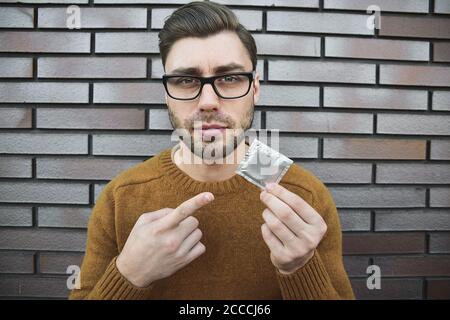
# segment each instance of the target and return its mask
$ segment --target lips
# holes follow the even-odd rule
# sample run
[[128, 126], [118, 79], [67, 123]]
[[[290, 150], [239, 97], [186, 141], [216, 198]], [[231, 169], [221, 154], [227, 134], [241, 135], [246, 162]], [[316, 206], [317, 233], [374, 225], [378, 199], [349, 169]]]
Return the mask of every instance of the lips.
[[202, 130], [217, 129], [225, 129], [226, 127], [226, 126], [218, 124], [206, 124], [202, 125]]
[[227, 128], [226, 126], [218, 124], [206, 124], [206, 123], [202, 125], [201, 130], [201, 134], [203, 138], [204, 141], [216, 141], [219, 137], [223, 137], [225, 135], [225, 131]]

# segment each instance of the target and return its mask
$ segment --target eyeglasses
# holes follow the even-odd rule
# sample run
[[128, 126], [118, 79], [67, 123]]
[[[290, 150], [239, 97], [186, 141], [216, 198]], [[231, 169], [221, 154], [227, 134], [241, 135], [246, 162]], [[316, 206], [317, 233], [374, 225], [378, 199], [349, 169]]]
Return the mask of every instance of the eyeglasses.
[[255, 71], [252, 72], [234, 73], [209, 77], [202, 77], [186, 75], [163, 75], [162, 80], [167, 94], [172, 98], [178, 100], [192, 100], [197, 98], [200, 94], [204, 85], [207, 84], [211, 84], [215, 92], [220, 98], [227, 99], [233, 99], [240, 98], [248, 94], [255, 75]]

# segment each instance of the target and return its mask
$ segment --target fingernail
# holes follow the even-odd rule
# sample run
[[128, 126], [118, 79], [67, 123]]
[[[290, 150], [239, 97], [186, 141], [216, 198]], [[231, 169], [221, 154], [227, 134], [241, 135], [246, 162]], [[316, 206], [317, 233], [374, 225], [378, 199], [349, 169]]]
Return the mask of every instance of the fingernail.
[[260, 193], [260, 199], [263, 200], [265, 199], [266, 193], [267, 192], [263, 191]]
[[214, 196], [212, 195], [214, 194], [208, 193], [203, 196], [203, 197], [205, 201], [209, 201], [213, 200]]

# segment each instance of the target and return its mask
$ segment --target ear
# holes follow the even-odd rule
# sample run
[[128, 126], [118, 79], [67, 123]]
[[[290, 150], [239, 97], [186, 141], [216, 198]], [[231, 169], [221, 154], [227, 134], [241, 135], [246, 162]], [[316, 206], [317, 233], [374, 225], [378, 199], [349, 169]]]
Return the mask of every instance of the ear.
[[256, 71], [255, 74], [255, 78], [253, 82], [253, 89], [254, 87], [253, 95], [254, 105], [256, 105], [259, 100], [260, 94], [260, 75], [258, 71]]

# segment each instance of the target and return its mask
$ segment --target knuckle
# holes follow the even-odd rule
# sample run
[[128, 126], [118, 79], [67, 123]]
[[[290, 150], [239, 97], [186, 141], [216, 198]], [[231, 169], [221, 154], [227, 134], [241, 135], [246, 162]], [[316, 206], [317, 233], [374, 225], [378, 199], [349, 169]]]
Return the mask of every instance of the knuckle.
[[168, 251], [173, 253], [176, 252], [180, 245], [180, 241], [175, 237], [168, 237], [165, 242], [165, 245]]
[[199, 225], [199, 220], [196, 218], [192, 216], [190, 216], [187, 218], [186, 219], [189, 224], [191, 224], [196, 227]]
[[283, 226], [282, 227], [282, 223], [278, 220], [275, 220], [271, 222], [272, 226], [270, 227], [275, 231], [281, 231]]
[[155, 237], [159, 236], [162, 232], [162, 229], [158, 226], [156, 225], [152, 225], [152, 226], [149, 230], [149, 234], [154, 237]]
[[315, 237], [312, 235], [306, 232], [304, 234], [305, 242], [305, 246], [309, 249], [314, 246], [315, 246], [316, 242]]
[[182, 218], [186, 218], [187, 216], [187, 211], [185, 207], [180, 207], [179, 209], [179, 213]]
[[288, 211], [282, 210], [284, 211], [281, 211], [278, 215], [280, 219], [284, 220], [288, 220], [290, 217], [291, 216], [289, 211]]

